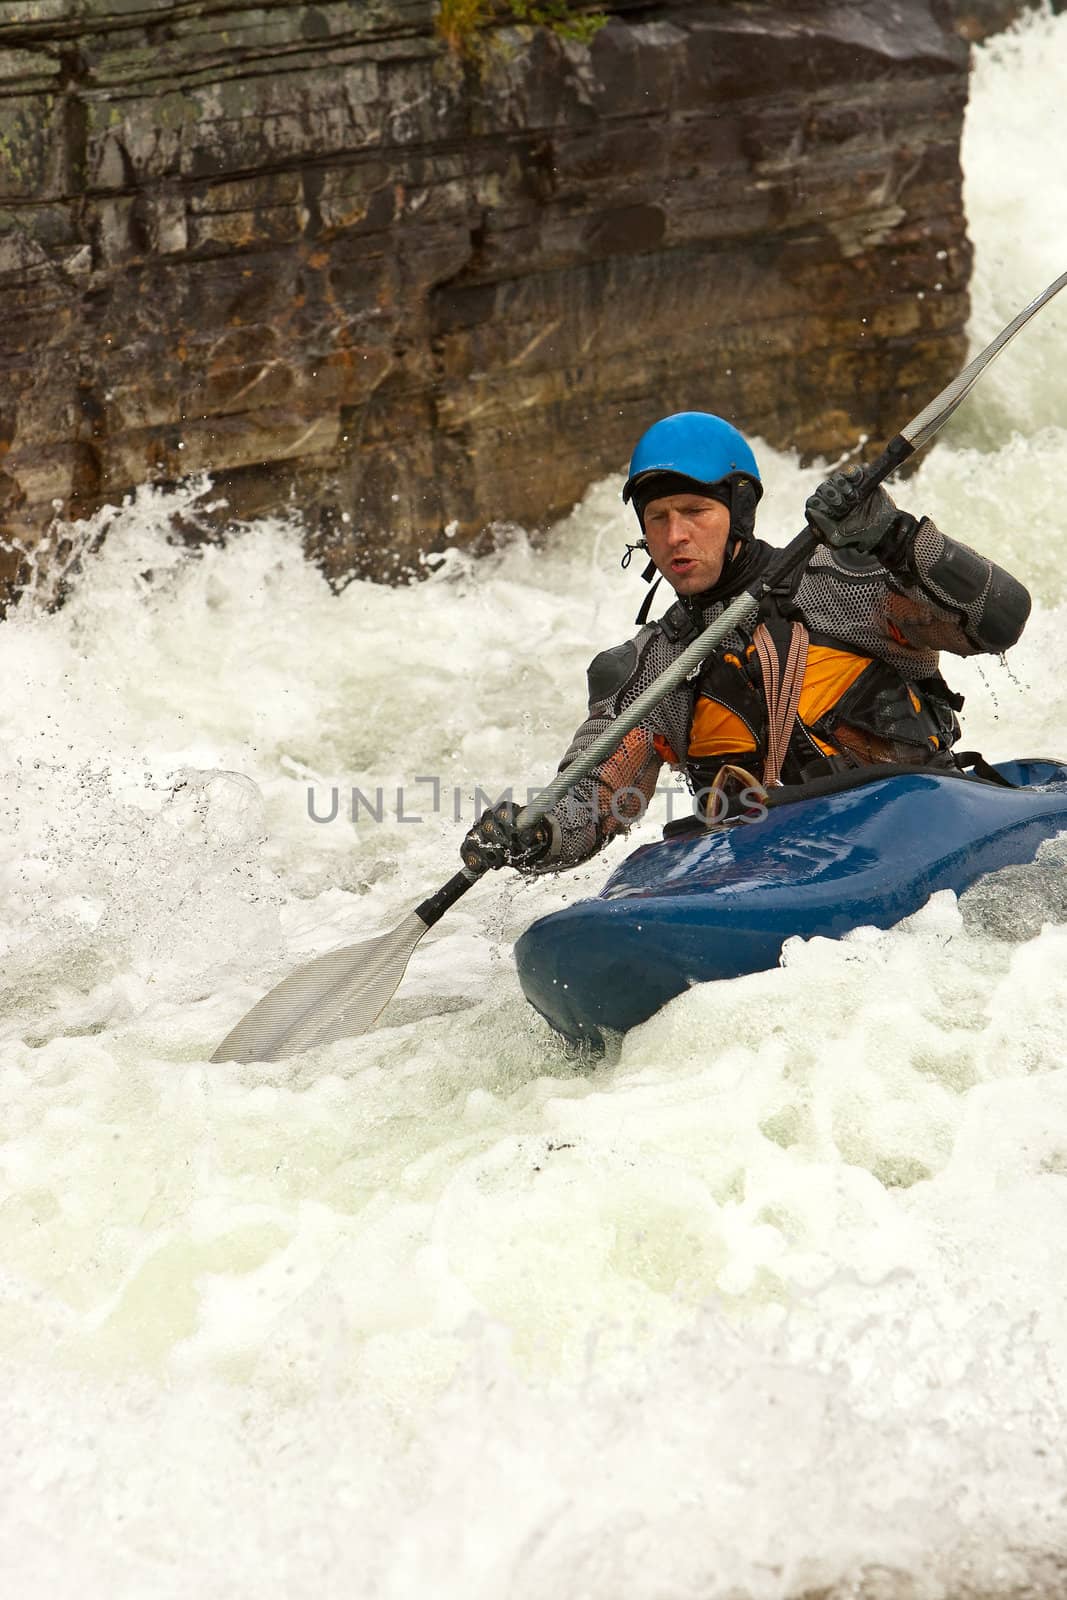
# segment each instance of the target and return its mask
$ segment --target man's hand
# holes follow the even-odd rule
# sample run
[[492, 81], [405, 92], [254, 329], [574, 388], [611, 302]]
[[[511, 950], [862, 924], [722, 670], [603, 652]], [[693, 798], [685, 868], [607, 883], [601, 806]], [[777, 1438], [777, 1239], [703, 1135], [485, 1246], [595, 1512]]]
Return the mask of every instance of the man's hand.
[[886, 492], [880, 486], [868, 492], [866, 470], [855, 466], [832, 475], [819, 486], [806, 502], [805, 509], [809, 524], [822, 541], [836, 549], [849, 548], [862, 553], [874, 552], [885, 540], [895, 547], [901, 542], [893, 536], [914, 531], [917, 524], [908, 514], [900, 511]]
[[465, 866], [477, 873], [507, 865], [525, 869], [542, 860], [552, 847], [553, 831], [548, 819], [542, 818], [530, 828], [518, 829], [516, 819], [521, 808], [510, 801], [502, 801], [494, 808], [485, 811], [475, 826], [468, 832], [461, 846], [461, 856]]

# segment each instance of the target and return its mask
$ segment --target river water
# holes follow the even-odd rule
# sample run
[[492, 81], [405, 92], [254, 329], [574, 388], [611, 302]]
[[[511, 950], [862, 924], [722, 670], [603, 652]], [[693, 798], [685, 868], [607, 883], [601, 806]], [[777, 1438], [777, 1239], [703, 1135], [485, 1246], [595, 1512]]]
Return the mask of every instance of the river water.
[[[454, 550], [424, 583], [398, 591], [355, 582], [337, 598], [301, 558], [295, 529], [269, 522], [195, 553], [167, 538], [174, 511], [193, 517], [203, 484], [102, 515], [108, 536], [58, 615], [26, 608], [0, 629], [0, 1065], [0, 1576], [9, 1595], [486, 1597], [661, 1600], [867, 1595], [883, 1600], [1067, 1592], [1067, 903], [1059, 844], [1031, 869], [931, 905], [897, 930], [790, 947], [780, 970], [690, 991], [595, 1066], [566, 1051], [520, 997], [511, 943], [533, 918], [597, 887], [621, 853], [531, 886], [503, 873], [468, 896], [420, 946], [398, 997], [373, 1033], [270, 1068], [206, 1064], [218, 1040], [261, 993], [307, 955], [388, 929], [452, 871], [475, 791], [544, 780], [580, 717], [589, 655], [628, 634], [639, 582], [615, 569], [628, 524], [614, 480], [598, 486], [537, 554], [517, 531], [478, 565]], [[906, 489], [906, 503], [999, 558], [1033, 588], [1036, 614], [1009, 662], [952, 663], [951, 681], [967, 693], [967, 738], [990, 755], [1066, 754], [1067, 303], [1022, 333]], [[979, 345], [1067, 265], [1067, 17], [1040, 17], [979, 51], [965, 149], [969, 219], [977, 250], [974, 334]], [[816, 474], [766, 448], [764, 530], [783, 543]], [[353, 785], [383, 814], [349, 813]]]

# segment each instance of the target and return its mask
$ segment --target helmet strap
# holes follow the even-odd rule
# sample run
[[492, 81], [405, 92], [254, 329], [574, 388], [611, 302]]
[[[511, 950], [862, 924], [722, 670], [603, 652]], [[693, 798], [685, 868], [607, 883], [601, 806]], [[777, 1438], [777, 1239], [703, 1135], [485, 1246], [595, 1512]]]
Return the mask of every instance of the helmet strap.
[[[645, 597], [635, 618], [635, 623], [640, 626], [646, 622], [653, 598], [661, 578], [656, 577]], [[650, 581], [652, 574], [656, 572], [654, 564], [650, 562], [643, 576], [646, 581]]]

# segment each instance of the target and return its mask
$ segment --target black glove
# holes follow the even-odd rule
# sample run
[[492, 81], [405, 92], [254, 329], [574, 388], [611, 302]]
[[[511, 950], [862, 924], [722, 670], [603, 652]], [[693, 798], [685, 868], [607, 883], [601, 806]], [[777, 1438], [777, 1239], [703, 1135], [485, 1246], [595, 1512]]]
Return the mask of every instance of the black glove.
[[526, 829], [518, 829], [516, 819], [521, 808], [511, 801], [501, 801], [495, 808], [486, 810], [477, 823], [467, 834], [461, 846], [461, 856], [465, 866], [471, 871], [479, 873], [507, 865], [525, 869], [540, 861], [552, 848], [553, 834], [551, 825], [545, 817]]
[[849, 548], [861, 553], [873, 552], [884, 543], [897, 555], [917, 526], [915, 519], [898, 509], [885, 490], [880, 487], [868, 490], [866, 469], [855, 466], [832, 475], [820, 485], [806, 501], [805, 508], [808, 523], [821, 540], [836, 549]]

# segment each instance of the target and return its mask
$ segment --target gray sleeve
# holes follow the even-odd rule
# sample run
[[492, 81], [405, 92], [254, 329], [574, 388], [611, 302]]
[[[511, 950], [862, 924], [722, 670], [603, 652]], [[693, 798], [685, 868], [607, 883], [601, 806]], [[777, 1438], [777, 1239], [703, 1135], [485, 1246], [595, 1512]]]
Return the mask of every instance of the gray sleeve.
[[[889, 661], [907, 676], [922, 677], [937, 671], [937, 653], [945, 651], [964, 656], [980, 653], [1002, 653], [1018, 640], [1030, 612], [1030, 594], [1013, 576], [968, 546], [945, 536], [929, 518], [918, 519], [903, 511], [886, 537], [868, 554], [848, 548], [819, 547], [799, 583], [796, 594], [812, 627]], [[881, 486], [868, 502], [867, 520], [897, 511], [893, 500]]]
[[[553, 846], [532, 870], [537, 872], [574, 866], [593, 855], [609, 838], [624, 832], [642, 815], [652, 796], [665, 753], [684, 759], [689, 719], [689, 689], [674, 690], [590, 775], [578, 782], [547, 816], [553, 831]], [[675, 658], [680, 648], [655, 627], [647, 627], [633, 639], [599, 654], [588, 670], [589, 712], [573, 736], [558, 769], [563, 772]]]
[[1013, 576], [966, 545], [945, 536], [928, 518], [921, 520], [916, 531], [908, 565], [919, 589], [931, 600], [956, 618], [963, 644], [955, 646], [956, 654], [1002, 653], [1018, 641], [1029, 615], [1031, 603], [1028, 591]]

